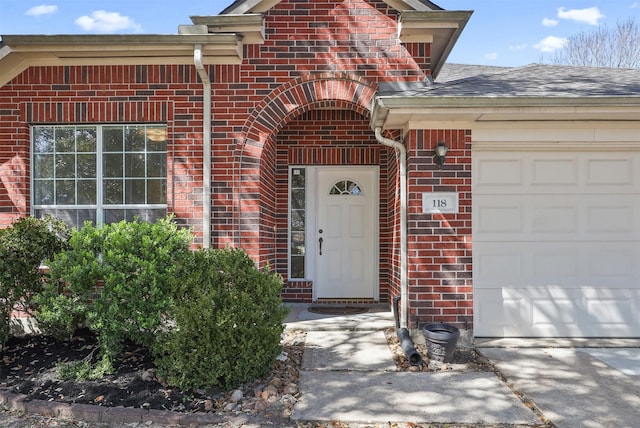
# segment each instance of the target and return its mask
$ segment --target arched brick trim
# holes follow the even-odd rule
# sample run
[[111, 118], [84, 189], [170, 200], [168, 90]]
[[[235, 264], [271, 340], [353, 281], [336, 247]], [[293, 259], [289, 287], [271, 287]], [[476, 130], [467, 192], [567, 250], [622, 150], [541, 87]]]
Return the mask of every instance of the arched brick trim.
[[261, 252], [259, 241], [263, 238], [260, 229], [264, 222], [262, 210], [261, 193], [262, 180], [267, 174], [260, 169], [264, 166], [265, 151], [269, 147], [275, 148], [274, 136], [292, 119], [307, 111], [317, 109], [338, 109], [355, 111], [367, 117], [370, 115], [372, 101], [377, 89], [368, 81], [362, 78], [343, 73], [317, 73], [306, 75], [286, 83], [273, 91], [256, 107], [247, 119], [243, 128], [243, 140], [238, 141], [235, 159], [236, 170], [234, 174], [234, 243], [245, 248], [251, 247], [250, 252], [261, 263], [269, 260], [269, 256]]

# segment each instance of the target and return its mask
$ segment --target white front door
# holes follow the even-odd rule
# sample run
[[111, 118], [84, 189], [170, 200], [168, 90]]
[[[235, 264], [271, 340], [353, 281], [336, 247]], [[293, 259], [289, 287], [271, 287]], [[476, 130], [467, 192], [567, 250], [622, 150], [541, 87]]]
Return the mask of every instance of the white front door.
[[378, 213], [378, 167], [325, 167], [317, 169], [317, 215], [315, 239], [316, 251], [316, 278], [314, 290], [315, 298], [363, 298], [378, 300], [378, 232], [379, 228]]

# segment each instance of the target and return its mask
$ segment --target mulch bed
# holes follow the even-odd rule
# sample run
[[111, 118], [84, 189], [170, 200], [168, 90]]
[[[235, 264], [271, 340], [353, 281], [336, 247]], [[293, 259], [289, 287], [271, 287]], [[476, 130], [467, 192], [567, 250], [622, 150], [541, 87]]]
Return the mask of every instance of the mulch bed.
[[[39, 335], [11, 338], [6, 345], [0, 367], [0, 390], [25, 395], [28, 400], [39, 400], [113, 407], [119, 406], [193, 413], [203, 412], [224, 415], [257, 415], [282, 421], [287, 420], [299, 395], [297, 388], [306, 332], [301, 330], [286, 330], [282, 340], [283, 351], [268, 376], [240, 386], [233, 390], [212, 389], [184, 392], [164, 384], [155, 377], [155, 368], [148, 350], [128, 343], [124, 352], [115, 362], [115, 373], [97, 381], [61, 380], [57, 374], [57, 364], [75, 362], [97, 357], [97, 339], [89, 330], [81, 330], [69, 341], [57, 341], [51, 337]], [[485, 371], [493, 369], [474, 349], [457, 349], [453, 363], [428, 362], [425, 346], [417, 344], [416, 348], [424, 356], [424, 363], [419, 366], [412, 366], [406, 360], [392, 329], [385, 332], [398, 369], [402, 371]], [[235, 394], [242, 397], [239, 401], [231, 397]]]
[[[8, 341], [3, 357], [3, 366], [0, 375], [0, 389], [25, 395], [30, 399], [34, 399], [72, 403], [91, 404], [113, 407], [117, 406], [185, 411], [198, 411], [202, 406], [197, 398], [186, 394], [174, 388], [165, 387], [155, 380], [143, 380], [144, 374], [155, 368], [149, 350], [127, 343], [124, 353], [114, 364], [115, 373], [97, 381], [59, 380], [56, 365], [88, 359], [95, 363], [97, 343], [96, 336], [87, 330], [81, 330], [68, 342], [56, 341], [53, 337], [39, 335], [12, 338]], [[213, 391], [219, 393], [224, 391]]]

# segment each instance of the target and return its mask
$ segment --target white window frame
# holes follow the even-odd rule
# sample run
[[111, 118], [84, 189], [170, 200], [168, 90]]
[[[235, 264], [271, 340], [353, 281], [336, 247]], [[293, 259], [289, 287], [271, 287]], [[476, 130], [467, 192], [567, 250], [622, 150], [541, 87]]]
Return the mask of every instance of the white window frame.
[[[164, 177], [148, 177], [146, 167], [143, 176], [135, 178], [144, 180], [146, 185], [150, 179], [164, 178], [164, 203], [138, 203], [106, 204], [103, 198], [104, 181], [109, 177], [104, 177], [103, 164], [104, 153], [103, 146], [103, 129], [109, 127], [121, 127], [123, 130], [128, 127], [161, 128], [167, 128], [165, 124], [152, 123], [148, 124], [106, 124], [90, 124], [32, 125], [31, 130], [31, 171], [30, 188], [31, 216], [35, 215], [40, 211], [54, 213], [58, 210], [95, 210], [95, 223], [100, 225], [105, 223], [105, 210], [136, 210], [140, 211], [163, 210], [166, 217], [168, 206], [167, 202], [168, 196], [168, 164], [164, 170]], [[35, 168], [35, 130], [39, 128], [69, 129], [93, 128], [96, 132], [96, 145], [95, 149], [96, 161], [96, 204], [37, 204], [35, 200], [37, 182]], [[148, 151], [146, 145], [143, 151], [137, 150], [127, 151], [123, 149], [123, 155], [127, 153], [164, 153], [166, 163], [168, 156], [168, 142], [164, 150], [154, 151]], [[80, 227], [83, 225], [74, 223], [67, 219], [71, 226]], [[52, 172], [55, 186], [55, 166]], [[84, 153], [78, 151], [76, 146], [73, 154]], [[126, 175], [124, 171], [122, 179], [126, 181]], [[78, 169], [76, 164], [75, 170], [76, 174]], [[145, 194], [145, 200], [149, 195]], [[54, 157], [56, 152], [54, 148]], [[77, 176], [73, 178], [77, 180]]]

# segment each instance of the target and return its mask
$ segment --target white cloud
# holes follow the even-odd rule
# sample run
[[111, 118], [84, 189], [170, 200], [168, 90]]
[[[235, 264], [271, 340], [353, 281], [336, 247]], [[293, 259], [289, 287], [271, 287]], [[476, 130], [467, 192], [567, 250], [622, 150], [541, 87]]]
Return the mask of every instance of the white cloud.
[[584, 9], [568, 9], [561, 7], [556, 10], [558, 11], [557, 18], [571, 20], [582, 23], [586, 23], [592, 25], [599, 25], [599, 20], [605, 17], [600, 11], [597, 7], [593, 7]]
[[496, 60], [498, 56], [498, 54], [494, 52], [490, 53], [488, 53], [484, 54], [484, 58], [488, 60]]
[[552, 19], [548, 18], [544, 18], [542, 21], [542, 25], [546, 27], [554, 27], [558, 25], [559, 21], [557, 20]]
[[631, 9], [640, 8], [640, 2], [633, 2], [630, 6]]
[[548, 36], [538, 43], [532, 46], [542, 52], [552, 52], [559, 49], [563, 48], [568, 39], [564, 38], [561, 38], [553, 36]]
[[109, 12], [102, 10], [98, 10], [91, 13], [91, 16], [82, 16], [76, 19], [75, 23], [86, 31], [93, 31], [103, 33], [115, 32], [124, 30], [141, 31], [141, 26], [127, 16], [123, 16], [116, 12]]
[[48, 5], [42, 4], [42, 5], [31, 7], [25, 14], [29, 16], [35, 16], [50, 15], [58, 11], [58, 6], [54, 5]]
[[522, 44], [518, 45], [513, 45], [509, 46], [509, 50], [514, 51], [523, 51], [529, 46], [526, 44]]

